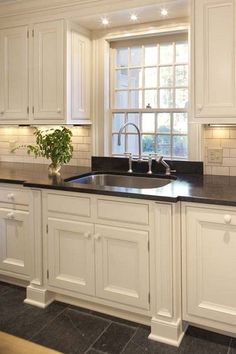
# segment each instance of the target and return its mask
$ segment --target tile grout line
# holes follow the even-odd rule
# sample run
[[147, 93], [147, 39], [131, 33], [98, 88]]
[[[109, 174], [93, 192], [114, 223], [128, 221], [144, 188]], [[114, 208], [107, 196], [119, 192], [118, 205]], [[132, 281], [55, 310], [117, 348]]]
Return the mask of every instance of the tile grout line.
[[124, 351], [130, 343], [134, 337], [136, 335], [139, 328], [140, 327], [137, 327], [134, 333], [131, 337], [130, 339], [123, 348], [121, 352], [122, 354]]
[[233, 341], [233, 338], [231, 338], [229, 344], [227, 354], [230, 354], [231, 349], [231, 345]]
[[50, 320], [39, 330], [33, 335], [29, 338], [30, 341], [35, 337], [44, 329], [62, 314], [68, 307], [68, 306], [66, 307], [57, 314], [54, 318]]
[[[93, 346], [102, 336], [111, 325], [113, 323], [111, 320], [110, 322], [106, 328], [104, 328], [104, 329], [101, 333], [91, 344], [88, 348], [85, 353], [86, 353], [91, 349], [97, 350], [94, 348], [93, 347]], [[105, 352], [100, 352], [103, 353]]]

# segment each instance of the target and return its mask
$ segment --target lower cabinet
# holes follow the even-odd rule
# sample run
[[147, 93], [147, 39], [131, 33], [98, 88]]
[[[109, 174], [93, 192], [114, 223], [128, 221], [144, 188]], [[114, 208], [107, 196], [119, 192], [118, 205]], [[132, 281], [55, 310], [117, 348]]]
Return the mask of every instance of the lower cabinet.
[[0, 208], [0, 273], [2, 274], [24, 279], [29, 276], [30, 270], [30, 244], [29, 221], [29, 211], [18, 210], [5, 208]]
[[203, 325], [235, 333], [236, 317], [236, 209], [219, 206], [214, 207], [203, 205], [189, 205], [185, 204], [182, 209], [183, 218], [183, 290], [184, 320]]

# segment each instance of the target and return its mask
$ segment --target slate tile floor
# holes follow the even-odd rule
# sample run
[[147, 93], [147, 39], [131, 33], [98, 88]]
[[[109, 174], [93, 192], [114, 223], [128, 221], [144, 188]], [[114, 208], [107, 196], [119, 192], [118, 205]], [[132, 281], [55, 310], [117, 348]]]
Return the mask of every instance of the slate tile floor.
[[23, 303], [25, 296], [25, 289], [10, 285], [0, 282], [0, 331], [6, 332], [67, 354], [78, 354], [82, 353], [91, 354], [100, 354], [104, 353], [113, 354], [212, 354], [236, 354], [236, 339], [192, 327], [189, 328], [180, 348], [176, 348], [152, 341], [148, 340], [148, 336], [150, 331], [149, 327], [126, 321], [79, 308], [56, 302], [52, 304], [45, 310], [39, 309]]

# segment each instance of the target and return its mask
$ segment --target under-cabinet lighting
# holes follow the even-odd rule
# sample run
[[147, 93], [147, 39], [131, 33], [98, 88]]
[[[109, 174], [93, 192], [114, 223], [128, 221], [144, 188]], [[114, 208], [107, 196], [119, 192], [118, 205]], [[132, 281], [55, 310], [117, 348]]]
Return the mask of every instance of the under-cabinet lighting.
[[208, 124], [209, 127], [236, 127], [236, 124]]

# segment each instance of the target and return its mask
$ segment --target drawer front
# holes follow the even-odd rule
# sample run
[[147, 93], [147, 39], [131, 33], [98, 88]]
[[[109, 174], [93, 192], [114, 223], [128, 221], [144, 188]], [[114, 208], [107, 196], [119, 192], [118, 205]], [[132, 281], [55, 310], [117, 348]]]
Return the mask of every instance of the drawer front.
[[91, 215], [91, 202], [90, 198], [75, 196], [62, 195], [48, 194], [48, 211], [64, 213], [62, 214], [68, 214], [85, 217], [90, 217]]
[[138, 225], [149, 225], [149, 204], [143, 204], [128, 202], [118, 201], [114, 201], [103, 199], [98, 199], [97, 204], [97, 215], [98, 219], [104, 220], [108, 220], [117, 222], [121, 222]]
[[22, 190], [18, 189], [2, 188], [0, 190], [0, 202], [9, 203], [28, 205], [29, 203], [29, 192], [27, 191]]

